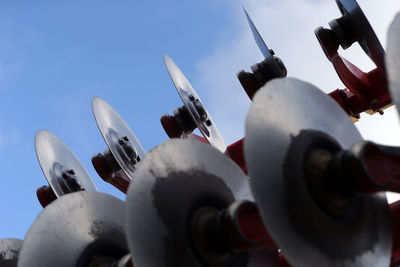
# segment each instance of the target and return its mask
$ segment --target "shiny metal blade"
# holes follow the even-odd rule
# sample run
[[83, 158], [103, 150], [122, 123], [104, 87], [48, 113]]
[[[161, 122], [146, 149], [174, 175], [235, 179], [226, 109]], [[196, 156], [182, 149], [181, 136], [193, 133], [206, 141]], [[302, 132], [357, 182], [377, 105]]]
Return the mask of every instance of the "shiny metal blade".
[[86, 169], [72, 151], [57, 137], [53, 134], [45, 130], [40, 130], [35, 135], [35, 149], [38, 161], [47, 180], [57, 197], [60, 197], [69, 192], [66, 192], [63, 186], [62, 177], [62, 171], [73, 170], [75, 174], [78, 183], [83, 190], [97, 191], [96, 187], [92, 179]]
[[119, 142], [120, 138], [127, 137], [129, 143], [140, 158], [143, 159], [145, 155], [145, 152], [141, 144], [131, 129], [118, 113], [115, 109], [114, 109], [104, 100], [98, 97], [94, 97], [92, 100], [92, 110], [98, 127], [105, 141], [116, 161], [129, 178], [132, 179], [135, 168], [134, 164], [131, 163], [129, 158], [123, 150]]
[[259, 48], [261, 52], [264, 56], [266, 58], [272, 57], [272, 55], [260, 34], [254, 24], [245, 8], [243, 6], [243, 9], [244, 11], [249, 24], [254, 38], [256, 43]]
[[[168, 55], [164, 55], [164, 61], [170, 76], [184, 104], [188, 110], [192, 118], [196, 124], [199, 130], [202, 134], [207, 140], [210, 144], [218, 149], [222, 152], [225, 152], [227, 148], [221, 135], [212, 118], [210, 114], [205, 107], [203, 103], [185, 76], [182, 72], [174, 62]], [[203, 120], [193, 105], [192, 99], [198, 100], [202, 106], [203, 110], [204, 111], [209, 122], [209, 125]]]

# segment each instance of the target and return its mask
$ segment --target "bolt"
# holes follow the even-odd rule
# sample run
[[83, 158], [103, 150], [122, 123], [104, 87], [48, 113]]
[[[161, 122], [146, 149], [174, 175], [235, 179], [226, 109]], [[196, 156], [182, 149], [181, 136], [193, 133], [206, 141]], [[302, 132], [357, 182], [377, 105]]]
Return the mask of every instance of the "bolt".
[[129, 138], [126, 136], [123, 137], [119, 139], [119, 144], [122, 145], [123, 145], [127, 142], [129, 142]]
[[64, 172], [62, 172], [62, 175], [64, 179], [70, 178], [70, 177], [75, 175], [75, 173], [73, 169], [69, 169], [71, 170], [68, 170]]
[[273, 49], [269, 49], [269, 51], [271, 55], [275, 55], [275, 53]]
[[164, 114], [160, 119], [161, 124], [167, 134], [170, 138], [179, 138], [182, 134], [183, 132], [181, 128], [176, 120], [174, 116], [170, 116], [169, 114]]
[[201, 121], [206, 121], [208, 116], [207, 117], [207, 113], [202, 103], [197, 99], [197, 100], [193, 102], [193, 104], [200, 117], [203, 120]]

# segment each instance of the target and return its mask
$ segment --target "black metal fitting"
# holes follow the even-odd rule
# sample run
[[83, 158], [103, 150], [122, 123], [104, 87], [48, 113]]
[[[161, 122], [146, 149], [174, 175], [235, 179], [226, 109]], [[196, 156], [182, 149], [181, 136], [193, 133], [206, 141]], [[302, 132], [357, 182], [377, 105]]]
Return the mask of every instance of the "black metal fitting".
[[243, 70], [238, 73], [237, 76], [242, 86], [249, 97], [251, 99], [257, 91], [269, 81], [275, 78], [281, 78], [287, 76], [287, 70], [282, 60], [274, 55], [271, 57], [267, 58], [260, 62], [251, 66], [252, 73], [243, 71]]
[[345, 49], [349, 48], [352, 44], [358, 41], [358, 37], [355, 31], [354, 31], [352, 23], [349, 17], [349, 15], [345, 14], [343, 16], [337, 19], [335, 19], [329, 22], [329, 25], [331, 29], [335, 34], [342, 48]]
[[[190, 134], [193, 130], [197, 128], [196, 122], [193, 119], [189, 111], [185, 105], [173, 110], [173, 116], [166, 114], [161, 117], [160, 121], [165, 131], [170, 138], [178, 138], [185, 134]], [[201, 108], [199, 108], [200, 113], [207, 116], [206, 112], [200, 102]], [[196, 104], [196, 99], [192, 98], [194, 100], [190, 99], [196, 106], [200, 104]], [[200, 112], [203, 111], [203, 113]]]

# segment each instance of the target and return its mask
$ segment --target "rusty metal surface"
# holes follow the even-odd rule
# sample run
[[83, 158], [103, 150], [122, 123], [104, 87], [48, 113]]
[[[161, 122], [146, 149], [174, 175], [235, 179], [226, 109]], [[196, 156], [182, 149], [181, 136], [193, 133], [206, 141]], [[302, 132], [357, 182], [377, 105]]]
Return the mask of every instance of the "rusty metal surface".
[[60, 182], [61, 170], [74, 170], [76, 178], [76, 180], [82, 189], [92, 191], [97, 191], [96, 186], [83, 165], [71, 150], [57, 137], [53, 134], [45, 130], [40, 130], [35, 135], [35, 148], [38, 161], [47, 180], [57, 197], [60, 197], [66, 193], [64, 189], [61, 186]]
[[19, 254], [23, 241], [19, 239], [12, 238], [8, 238], [6, 239], [0, 239], [0, 266], [5, 267], [16, 267]]
[[125, 239], [124, 223], [125, 219], [125, 203], [114, 197], [103, 193], [87, 191], [82, 191], [65, 195], [56, 200], [45, 208], [39, 215], [27, 232], [20, 254], [18, 265], [22, 267], [78, 266], [78, 260], [83, 260], [81, 256], [83, 252], [95, 248], [97, 244], [99, 248], [116, 249], [122, 256], [129, 253]]
[[[176, 267], [183, 266], [204, 266], [191, 247], [191, 243], [188, 234], [188, 221], [194, 211], [203, 206], [212, 206], [218, 208], [225, 208], [236, 199], [252, 199], [247, 178], [238, 166], [226, 156], [211, 146], [193, 140], [183, 139], [171, 139], [150, 151], [135, 173], [135, 177], [128, 191], [127, 198], [127, 237], [133, 260], [134, 266], [146, 266], [153, 267], [172, 266]], [[260, 262], [277, 262], [277, 255], [269, 252], [261, 253], [248, 253], [249, 258], [247, 264], [239, 266], [260, 266]]]
[[[222, 152], [225, 152], [227, 148], [211, 116], [205, 107], [203, 103], [191, 85], [182, 72], [169, 56], [164, 55], [164, 61], [170, 76], [184, 104], [187, 108], [189, 112], [196, 124], [199, 130], [211, 145], [215, 147]], [[199, 101], [199, 102], [202, 107], [202, 111], [205, 112], [207, 118], [211, 123], [209, 126], [201, 117], [198, 111], [193, 104], [192, 98]]]
[[387, 67], [389, 84], [389, 88], [393, 102], [394, 102], [398, 111], [400, 111], [400, 13], [398, 13], [395, 18], [390, 27], [388, 32], [387, 53], [386, 61]]
[[[325, 133], [334, 138], [345, 150], [362, 139], [354, 125], [348, 117], [334, 101], [317, 88], [305, 82], [291, 78], [272, 80], [256, 94], [246, 120], [245, 155], [250, 177], [251, 188], [262, 215], [265, 224], [269, 232], [289, 262], [296, 266], [389, 266], [391, 254], [391, 232], [387, 202], [384, 194], [366, 195], [360, 200], [362, 213], [357, 221], [362, 227], [358, 228], [333, 219], [324, 213], [316, 204], [304, 180], [295, 180], [296, 175], [286, 176], [286, 172], [297, 173], [302, 173], [303, 169], [294, 169], [285, 162], [286, 157], [292, 141], [303, 130], [313, 130]], [[319, 235], [314, 234], [323, 232]]]
[[94, 97], [92, 100], [92, 110], [98, 127], [104, 139], [112, 154], [123, 171], [132, 179], [135, 168], [134, 164], [130, 162], [119, 143], [119, 139], [126, 136], [129, 140], [130, 145], [131, 145], [141, 159], [145, 156], [145, 152], [141, 144], [131, 129], [116, 111], [104, 100], [98, 97]]

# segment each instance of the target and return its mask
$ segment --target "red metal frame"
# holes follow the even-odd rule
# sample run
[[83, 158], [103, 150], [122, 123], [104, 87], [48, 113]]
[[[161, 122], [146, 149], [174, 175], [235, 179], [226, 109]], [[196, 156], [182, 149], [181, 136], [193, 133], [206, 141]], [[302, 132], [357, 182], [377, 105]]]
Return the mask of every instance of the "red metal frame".
[[247, 167], [245, 162], [244, 153], [243, 148], [244, 150], [243, 144], [244, 146], [244, 138], [242, 138], [240, 139], [234, 143], [233, 143], [227, 147], [227, 151], [231, 159], [247, 174]]
[[392, 248], [392, 257], [391, 266], [396, 267], [400, 265], [400, 213], [400, 201], [398, 201], [391, 204], [390, 205], [391, 214], [392, 220], [392, 235], [393, 239]]
[[116, 173], [113, 173], [107, 163], [103, 155], [99, 153], [93, 156], [91, 161], [95, 169], [98, 174], [105, 182], [109, 183], [115, 187], [123, 193], [126, 194], [130, 183], [130, 180], [128, 176], [122, 170]]
[[333, 66], [338, 76], [347, 88], [341, 90], [337, 89], [328, 94], [352, 117], [357, 118], [360, 113], [364, 112], [371, 114], [378, 112], [382, 114], [382, 110], [392, 105], [392, 103], [388, 87], [385, 70], [377, 68], [371, 71], [366, 73], [362, 71], [357, 67], [339, 54], [339, 43], [334, 33], [330, 30], [320, 27], [315, 30], [315, 34], [326, 56]]
[[[245, 162], [244, 155], [243, 146], [244, 138], [242, 138], [227, 147], [227, 151], [224, 153], [228, 156], [247, 174], [247, 167]], [[203, 137], [199, 136], [195, 134], [189, 134], [188, 137], [193, 139], [198, 140], [204, 143], [209, 144], [209, 142]]]
[[364, 112], [371, 114], [378, 112], [382, 113], [382, 110], [392, 105], [392, 101], [388, 89], [387, 81], [384, 73], [377, 68], [367, 73], [364, 72], [347, 60], [341, 56], [336, 51], [334, 55], [330, 55], [330, 59], [339, 77], [346, 87], [344, 90], [336, 90], [328, 94], [349, 114], [349, 115], [355, 117]]

